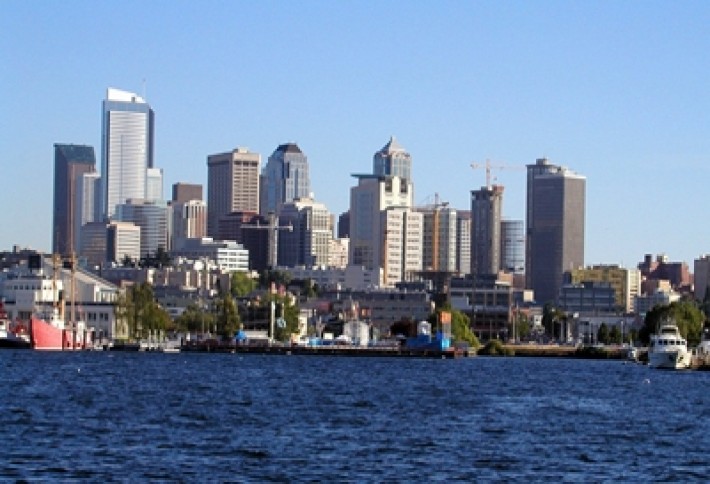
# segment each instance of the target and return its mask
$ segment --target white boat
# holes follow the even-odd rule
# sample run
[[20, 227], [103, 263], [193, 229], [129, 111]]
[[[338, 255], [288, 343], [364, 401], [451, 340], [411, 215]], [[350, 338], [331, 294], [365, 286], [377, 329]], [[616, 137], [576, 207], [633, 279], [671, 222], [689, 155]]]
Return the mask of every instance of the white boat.
[[657, 333], [651, 336], [648, 355], [649, 366], [653, 368], [672, 369], [686, 369], [690, 367], [691, 361], [691, 353], [688, 349], [687, 342], [681, 335], [676, 325], [667, 323], [662, 325]]

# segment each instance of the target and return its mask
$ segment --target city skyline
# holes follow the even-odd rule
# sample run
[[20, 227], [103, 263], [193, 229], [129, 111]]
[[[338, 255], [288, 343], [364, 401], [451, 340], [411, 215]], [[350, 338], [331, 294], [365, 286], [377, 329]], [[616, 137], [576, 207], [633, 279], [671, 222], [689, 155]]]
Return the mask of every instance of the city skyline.
[[[307, 2], [297, 5], [212, 4], [209, 8], [176, 1], [168, 6], [174, 15], [164, 16], [168, 4], [135, 2], [59, 5], [9, 1], [1, 6], [0, 25], [12, 40], [0, 46], [0, 56], [13, 68], [0, 81], [6, 96], [1, 107], [9, 123], [0, 135], [7, 184], [0, 195], [4, 208], [0, 249], [16, 245], [50, 251], [52, 238], [52, 148], [55, 143], [100, 146], [100, 99], [110, 85], [136, 92], [156, 111], [154, 164], [164, 170], [164, 188], [181, 181], [207, 186], [206, 156], [243, 145], [265, 157], [278, 145], [294, 141], [307, 154], [314, 197], [336, 215], [347, 211], [351, 174], [370, 171], [373, 152], [393, 135], [411, 153], [415, 205], [429, 204], [436, 194], [459, 210], [467, 209], [470, 192], [485, 185], [485, 172], [469, 168], [473, 161], [523, 167], [541, 156], [587, 176], [585, 265], [608, 263], [634, 267], [647, 254], [667, 253], [670, 259], [691, 263], [710, 249], [697, 209], [685, 201], [685, 194], [702, 196], [710, 142], [707, 137], [709, 102], [703, 91], [709, 68], [701, 60], [710, 43], [705, 27], [710, 17], [710, 7], [702, 3], [600, 4], [537, 3], [413, 5], [401, 2], [346, 4]], [[522, 172], [495, 170], [496, 183], [504, 186], [503, 218], [525, 219], [525, 177]], [[397, 36], [372, 36], [373, 5], [378, 14], [398, 19]], [[213, 30], [224, 18], [241, 18], [239, 36]], [[291, 34], [283, 37], [269, 35], [271, 24], [290, 24]], [[138, 20], [130, 13], [141, 7]], [[63, 29], [52, 28], [61, 19]]]

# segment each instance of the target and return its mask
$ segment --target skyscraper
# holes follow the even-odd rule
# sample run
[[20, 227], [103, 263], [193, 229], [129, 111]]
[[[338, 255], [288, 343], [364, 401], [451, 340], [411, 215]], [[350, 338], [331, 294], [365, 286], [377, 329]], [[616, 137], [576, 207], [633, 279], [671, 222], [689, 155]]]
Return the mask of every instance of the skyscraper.
[[296, 143], [287, 143], [279, 146], [269, 158], [261, 176], [261, 201], [260, 212], [264, 217], [271, 213], [278, 214], [282, 205], [300, 198], [308, 198], [312, 197], [311, 191], [308, 160]]
[[471, 214], [470, 210], [458, 210], [456, 224], [456, 269], [459, 275], [463, 275], [470, 274], [471, 270], [471, 235], [472, 229], [471, 218]]
[[66, 144], [54, 144], [54, 197], [53, 210], [52, 249], [55, 253], [66, 255], [76, 250], [79, 244], [79, 235], [77, 231], [77, 224], [80, 228], [81, 208], [78, 187], [79, 179], [82, 175], [96, 172], [96, 164], [94, 148], [90, 146]]
[[504, 187], [499, 185], [491, 185], [471, 192], [471, 208], [472, 224], [471, 247], [471, 272], [476, 275], [497, 274], [501, 266], [501, 227], [502, 203]]
[[247, 148], [238, 148], [232, 151], [208, 156], [207, 163], [208, 167], [207, 208], [208, 212], [207, 233], [209, 237], [218, 237], [220, 218], [232, 212], [250, 212], [259, 213], [259, 175], [261, 158], [259, 154], [250, 152]]
[[279, 230], [278, 255], [278, 263], [289, 267], [300, 266], [310, 267], [319, 266], [327, 266], [329, 262], [329, 256], [330, 242], [333, 238], [332, 218], [326, 206], [311, 199], [304, 198], [283, 204], [279, 218], [279, 225], [285, 229]]
[[526, 286], [534, 291], [535, 298], [539, 303], [555, 302], [562, 284], [564, 272], [584, 266], [585, 204], [586, 178], [571, 171], [564, 167], [551, 164], [543, 157], [527, 167], [526, 244]]
[[107, 220], [115, 214], [116, 206], [130, 199], [145, 199], [147, 195], [147, 183], [148, 169], [153, 167], [154, 113], [148, 104], [136, 94], [116, 89], [109, 88], [103, 104], [102, 137], [102, 157], [103, 215]]
[[522, 274], [525, 269], [525, 237], [524, 222], [521, 220], [501, 220], [501, 269], [506, 272]]
[[406, 180], [412, 181], [411, 165], [412, 163], [411, 156], [397, 141], [393, 135], [386, 145], [380, 150], [375, 153], [373, 159], [373, 175], [382, 175], [397, 176]]
[[165, 201], [159, 201], [140, 199], [129, 199], [125, 203], [119, 204], [116, 208], [115, 219], [125, 222], [130, 222], [140, 228], [140, 257], [145, 257], [149, 255], [154, 255], [158, 249], [168, 250], [168, 225], [169, 221], [167, 205]]
[[444, 204], [436, 204], [428, 207], [418, 208], [417, 211], [423, 214], [423, 269], [427, 271], [456, 272], [456, 223], [457, 219], [456, 210]]

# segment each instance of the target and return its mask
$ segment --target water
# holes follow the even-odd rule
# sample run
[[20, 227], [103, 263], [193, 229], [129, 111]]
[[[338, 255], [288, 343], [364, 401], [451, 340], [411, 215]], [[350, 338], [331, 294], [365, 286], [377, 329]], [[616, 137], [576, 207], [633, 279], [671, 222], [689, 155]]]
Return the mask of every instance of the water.
[[3, 376], [0, 397], [2, 456], [0, 460], [0, 479], [122, 481], [168, 480], [195, 481], [491, 481], [514, 480], [609, 481], [708, 481], [710, 467], [707, 451], [710, 442], [710, 372], [665, 372], [616, 361], [586, 361], [557, 359], [485, 358], [446, 360], [209, 354], [103, 353], [45, 353], [0, 350], [0, 370]]

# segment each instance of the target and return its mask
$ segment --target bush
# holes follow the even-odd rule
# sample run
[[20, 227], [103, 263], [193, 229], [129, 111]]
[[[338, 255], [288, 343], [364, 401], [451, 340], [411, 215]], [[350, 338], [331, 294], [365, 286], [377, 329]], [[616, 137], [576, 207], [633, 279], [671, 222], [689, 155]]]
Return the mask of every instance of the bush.
[[500, 340], [490, 340], [485, 346], [485, 347], [479, 350], [479, 354], [483, 355], [492, 356], [514, 356], [515, 354], [514, 349], [505, 347]]

